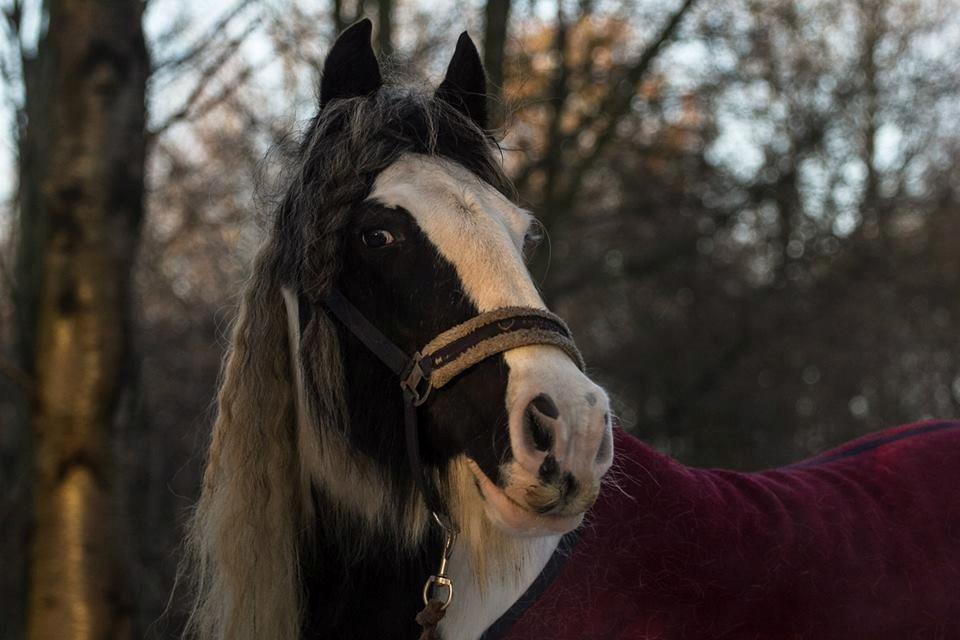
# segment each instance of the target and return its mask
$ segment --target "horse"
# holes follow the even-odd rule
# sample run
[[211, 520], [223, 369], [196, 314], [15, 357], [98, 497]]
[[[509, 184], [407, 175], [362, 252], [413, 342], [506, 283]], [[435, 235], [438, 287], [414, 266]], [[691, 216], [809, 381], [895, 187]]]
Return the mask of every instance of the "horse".
[[286, 189], [244, 291], [224, 368], [202, 491], [188, 530], [188, 565], [195, 589], [186, 634], [206, 639], [391, 638], [566, 638], [960, 638], [960, 565], [960, 422], [926, 422], [881, 432], [788, 467], [753, 473], [688, 468], [648, 447], [614, 423], [607, 393], [587, 376], [568, 327], [547, 310], [525, 266], [524, 254], [538, 234], [534, 216], [517, 206], [487, 127], [485, 74], [475, 46], [464, 32], [436, 91], [385, 80], [370, 44], [371, 24], [364, 19], [340, 34], [323, 64], [318, 109], [294, 155]]

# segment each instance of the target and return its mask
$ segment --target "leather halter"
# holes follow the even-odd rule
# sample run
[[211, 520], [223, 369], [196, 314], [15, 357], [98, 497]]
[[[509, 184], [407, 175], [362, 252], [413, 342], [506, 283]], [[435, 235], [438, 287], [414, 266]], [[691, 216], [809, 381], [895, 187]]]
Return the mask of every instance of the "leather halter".
[[[518, 347], [533, 345], [551, 345], [560, 348], [583, 370], [584, 362], [567, 326], [559, 317], [543, 309], [523, 307], [506, 307], [482, 313], [439, 334], [411, 357], [391, 341], [335, 288], [323, 301], [324, 306], [362, 343], [397, 376], [402, 390], [406, 448], [410, 467], [425, 504], [444, 533], [444, 544], [436, 573], [429, 576], [424, 584], [422, 596], [425, 607], [415, 618], [422, 629], [421, 640], [437, 638], [437, 627], [453, 597], [453, 582], [447, 574], [447, 566], [458, 531], [436, 485], [422, 464], [417, 408], [427, 401], [433, 389], [440, 389], [460, 374], [490, 357]], [[445, 589], [445, 595], [438, 598], [434, 593]]]
[[457, 530], [435, 484], [430, 479], [422, 463], [416, 409], [427, 400], [433, 390], [440, 389], [461, 373], [493, 356], [518, 347], [533, 345], [551, 345], [560, 348], [583, 370], [584, 362], [568, 328], [562, 319], [547, 310], [527, 307], [506, 307], [482, 313], [441, 333], [411, 357], [392, 342], [335, 288], [323, 301], [325, 307], [398, 377], [403, 392], [406, 447], [410, 467], [426, 505], [443, 529], [455, 534]]

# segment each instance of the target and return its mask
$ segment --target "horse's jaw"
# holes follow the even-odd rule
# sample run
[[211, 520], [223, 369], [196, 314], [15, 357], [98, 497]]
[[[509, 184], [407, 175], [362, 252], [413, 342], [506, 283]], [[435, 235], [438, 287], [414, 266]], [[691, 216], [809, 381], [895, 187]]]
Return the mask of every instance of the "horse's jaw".
[[496, 486], [474, 461], [468, 460], [468, 467], [476, 483], [476, 487], [484, 504], [484, 510], [488, 519], [509, 536], [525, 538], [534, 538], [552, 535], [561, 535], [567, 533], [580, 525], [584, 516], [583, 512], [567, 515], [538, 514], [524, 507], [506, 491]]

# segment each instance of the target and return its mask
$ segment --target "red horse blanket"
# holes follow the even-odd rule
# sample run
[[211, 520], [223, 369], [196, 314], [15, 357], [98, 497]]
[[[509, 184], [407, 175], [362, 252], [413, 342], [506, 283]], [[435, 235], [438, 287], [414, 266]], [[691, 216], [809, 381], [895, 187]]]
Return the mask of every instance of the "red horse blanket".
[[559, 549], [527, 593], [485, 633], [484, 638], [571, 640], [606, 639], [720, 640], [945, 639], [960, 639], [960, 422], [926, 422], [875, 433], [793, 466], [755, 473], [692, 469], [658, 453], [618, 429], [615, 433], [616, 457], [611, 479], [580, 530], [564, 538]]

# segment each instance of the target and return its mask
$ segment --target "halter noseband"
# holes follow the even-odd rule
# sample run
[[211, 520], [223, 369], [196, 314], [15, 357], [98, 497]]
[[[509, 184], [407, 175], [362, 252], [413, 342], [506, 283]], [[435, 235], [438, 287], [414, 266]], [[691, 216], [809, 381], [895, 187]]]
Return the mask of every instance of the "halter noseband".
[[[417, 619], [424, 628], [435, 627], [452, 598], [453, 586], [445, 571], [458, 530], [443, 502], [436, 485], [431, 481], [422, 464], [417, 417], [417, 408], [427, 400], [433, 390], [440, 389], [460, 374], [490, 357], [518, 347], [534, 345], [551, 345], [562, 349], [582, 371], [584, 362], [567, 326], [557, 315], [543, 309], [527, 307], [505, 307], [482, 313], [441, 333], [411, 357], [390, 340], [335, 288], [323, 301], [324, 306], [362, 343], [398, 377], [403, 394], [406, 449], [410, 467], [427, 507], [446, 535], [438, 573], [430, 576], [424, 587], [423, 597], [426, 608]], [[444, 601], [431, 600], [430, 593], [432, 587], [445, 587], [448, 592]], [[427, 624], [422, 616], [432, 619], [432, 624]]]

